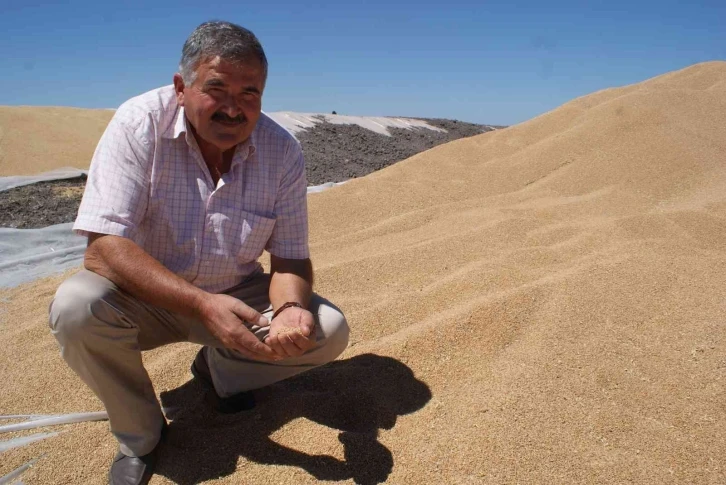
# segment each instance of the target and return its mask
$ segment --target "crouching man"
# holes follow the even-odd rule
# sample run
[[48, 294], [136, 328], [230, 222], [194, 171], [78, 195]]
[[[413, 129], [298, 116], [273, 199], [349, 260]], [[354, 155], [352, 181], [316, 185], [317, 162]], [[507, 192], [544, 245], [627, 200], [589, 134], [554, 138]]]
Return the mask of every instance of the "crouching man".
[[[249, 392], [334, 360], [348, 345], [348, 329], [344, 316], [329, 302], [312, 292], [313, 273], [309, 255], [304, 161], [299, 142], [260, 111], [268, 63], [260, 43], [249, 30], [223, 21], [200, 24], [184, 44], [179, 70], [170, 86], [159, 88], [127, 101], [118, 109], [97, 146], [74, 230], [89, 237], [83, 269], [60, 285], [50, 308], [50, 325], [66, 362], [103, 402], [120, 447], [109, 474], [110, 484], [146, 484], [153, 473], [156, 451], [166, 423], [141, 357], [141, 351], [176, 342], [189, 341], [203, 345], [192, 365], [192, 373], [213, 388], [222, 411], [233, 411], [251, 406]], [[271, 254], [271, 271], [266, 275], [257, 260], [265, 248]]]

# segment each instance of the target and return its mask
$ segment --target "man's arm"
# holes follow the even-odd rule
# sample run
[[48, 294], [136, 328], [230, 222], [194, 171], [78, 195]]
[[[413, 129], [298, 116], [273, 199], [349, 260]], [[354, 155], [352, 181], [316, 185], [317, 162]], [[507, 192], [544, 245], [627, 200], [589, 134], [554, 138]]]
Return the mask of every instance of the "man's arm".
[[203, 303], [209, 295], [173, 273], [129, 239], [117, 236], [93, 233], [89, 236], [84, 261], [85, 268], [106, 278], [135, 297], [152, 305], [183, 315], [198, 317]]
[[303, 308], [292, 306], [285, 309], [274, 318], [271, 324], [270, 334], [265, 342], [279, 355], [285, 357], [293, 357], [301, 355], [315, 345], [315, 323], [311, 312], [307, 309], [312, 293], [313, 271], [310, 259], [286, 259], [271, 255], [271, 279], [269, 293], [270, 300], [275, 312], [286, 303], [291, 302], [299, 303]]
[[236, 350], [250, 358], [258, 360], [274, 360], [278, 358], [270, 347], [262, 343], [244, 326], [243, 321], [259, 325], [267, 325], [267, 319], [239, 300], [225, 294], [211, 294], [196, 287], [170, 271], [131, 240], [123, 237], [91, 233], [89, 237], [84, 262], [86, 269], [101, 275], [140, 300], [161, 308], [184, 315], [199, 318], [208, 330], [228, 348]]
[[286, 302], [297, 302], [302, 304], [306, 309], [309, 303], [312, 292], [313, 276], [313, 271], [310, 259], [286, 259], [271, 255], [271, 280], [269, 292], [270, 300], [275, 311]]

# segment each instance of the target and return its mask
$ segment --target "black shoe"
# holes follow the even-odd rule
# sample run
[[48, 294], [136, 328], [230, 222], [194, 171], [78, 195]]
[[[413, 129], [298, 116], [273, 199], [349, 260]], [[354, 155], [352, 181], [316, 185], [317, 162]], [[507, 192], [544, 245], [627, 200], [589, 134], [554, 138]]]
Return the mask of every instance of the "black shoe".
[[[158, 445], [148, 454], [138, 457], [131, 457], [126, 455], [119, 451], [114, 459], [109, 472], [109, 485], [146, 485], [152, 477], [161, 441], [161, 438]], [[163, 439], [167, 426], [165, 422], [161, 435]]]
[[214, 389], [210, 371], [204, 353], [204, 348], [201, 348], [191, 366], [191, 371], [195, 378], [199, 379], [202, 383], [212, 391], [208, 394], [211, 398], [211, 404], [219, 413], [230, 414], [253, 409], [256, 405], [255, 399], [253, 393], [249, 391], [239, 393], [226, 398], [219, 397]]

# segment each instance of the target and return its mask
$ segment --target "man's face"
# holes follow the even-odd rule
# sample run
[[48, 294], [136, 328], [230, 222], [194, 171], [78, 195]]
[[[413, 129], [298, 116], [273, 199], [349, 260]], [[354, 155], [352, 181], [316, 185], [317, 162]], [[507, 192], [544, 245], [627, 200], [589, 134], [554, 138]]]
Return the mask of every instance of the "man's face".
[[196, 132], [197, 138], [224, 151], [247, 140], [258, 121], [261, 111], [261, 102], [265, 79], [262, 65], [256, 58], [241, 63], [224, 61], [217, 57], [201, 63], [196, 70], [197, 76], [191, 86], [185, 86], [180, 74], [174, 75], [174, 83], [179, 104], [185, 108], [186, 116]]

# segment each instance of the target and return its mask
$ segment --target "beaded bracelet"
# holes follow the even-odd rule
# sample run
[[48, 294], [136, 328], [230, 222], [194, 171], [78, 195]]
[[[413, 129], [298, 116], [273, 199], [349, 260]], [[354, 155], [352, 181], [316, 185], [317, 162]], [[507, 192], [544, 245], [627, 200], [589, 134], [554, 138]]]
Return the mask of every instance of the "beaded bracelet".
[[271, 320], [274, 320], [280, 313], [286, 309], [291, 307], [295, 307], [303, 309], [305, 309], [305, 308], [301, 303], [292, 301], [291, 302], [287, 302], [285, 303], [279, 308], [275, 311], [273, 315]]

